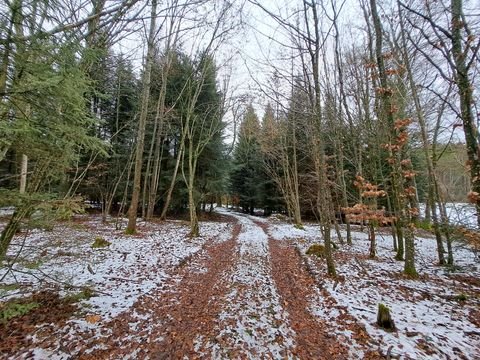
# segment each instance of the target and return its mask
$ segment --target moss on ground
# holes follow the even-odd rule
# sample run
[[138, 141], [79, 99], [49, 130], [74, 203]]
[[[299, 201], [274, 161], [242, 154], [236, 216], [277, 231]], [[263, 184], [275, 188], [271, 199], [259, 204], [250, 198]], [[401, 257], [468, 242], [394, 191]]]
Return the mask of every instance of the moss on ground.
[[111, 244], [110, 242], [106, 240], [102, 237], [96, 237], [94, 243], [90, 246], [93, 248], [104, 248], [110, 246]]
[[306, 254], [307, 255], [315, 255], [319, 257], [324, 257], [325, 253], [325, 249], [324, 245], [318, 244], [313, 244], [307, 249]]
[[13, 300], [0, 306], [0, 323], [6, 323], [11, 319], [15, 317], [22, 316], [39, 307], [39, 303], [34, 301], [23, 303]]

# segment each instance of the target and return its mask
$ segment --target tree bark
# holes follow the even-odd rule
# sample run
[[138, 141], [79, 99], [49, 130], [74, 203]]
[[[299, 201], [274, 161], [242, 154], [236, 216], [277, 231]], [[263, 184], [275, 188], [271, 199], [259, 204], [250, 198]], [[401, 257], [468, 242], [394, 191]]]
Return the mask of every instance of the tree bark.
[[465, 25], [463, 21], [463, 0], [451, 0], [451, 11], [452, 15], [451, 22], [451, 31], [452, 52], [456, 68], [455, 76], [460, 102], [460, 108], [467, 149], [467, 152], [470, 170], [471, 184], [473, 195], [472, 199], [476, 207], [477, 219], [477, 223], [480, 227], [480, 156], [479, 137], [478, 130], [475, 124], [475, 120], [472, 107], [473, 99], [473, 85], [470, 79], [466, 61], [466, 51], [463, 47], [462, 30]]
[[[414, 258], [414, 238], [411, 220], [408, 211], [407, 198], [404, 190], [401, 165], [400, 166], [399, 154], [395, 154], [390, 148], [390, 157], [393, 161], [392, 168], [390, 176], [392, 185], [392, 190], [394, 198], [394, 206], [398, 212], [396, 221], [398, 230], [402, 231], [404, 235], [405, 245], [405, 257], [404, 272], [408, 275], [415, 276], [416, 272]], [[387, 76], [383, 54], [383, 31], [381, 21], [378, 13], [376, 0], [370, 0], [370, 4], [375, 32], [375, 52], [379, 78], [381, 87], [380, 98], [379, 118], [384, 118], [390, 133], [390, 139], [391, 143], [395, 139], [397, 130], [395, 126], [394, 109], [391, 97], [393, 92], [388, 85]], [[401, 256], [400, 252], [403, 248], [400, 236], [398, 236], [398, 247], [397, 258]]]
[[28, 159], [27, 155], [23, 154], [22, 155], [21, 167], [20, 174], [20, 183], [19, 190], [20, 194], [25, 193], [26, 189], [27, 181], [28, 163]]
[[[435, 190], [437, 181], [434, 170], [430, 150], [430, 145], [428, 140], [427, 127], [423, 111], [417, 91], [416, 85], [414, 81], [410, 60], [407, 53], [407, 48], [405, 34], [405, 30], [400, 2], [397, 2], [398, 6], [401, 27], [403, 62], [407, 71], [407, 75], [415, 107], [418, 122], [420, 126], [420, 130], [425, 158], [427, 164], [428, 184], [428, 197], [425, 206], [425, 212], [432, 219], [437, 245], [437, 249], [439, 264], [444, 265], [445, 263], [444, 249], [440, 229], [435, 201]], [[430, 220], [426, 215], [426, 219]]]
[[128, 212], [128, 223], [126, 232], [132, 234], [136, 232], [136, 224], [138, 208], [138, 204], [141, 190], [141, 180], [143, 164], [143, 157], [145, 134], [150, 94], [151, 72], [154, 59], [156, 24], [157, 0], [152, 0], [150, 27], [147, 48], [147, 53], [143, 83], [141, 110], [137, 136], [136, 157], [134, 175], [132, 198]]

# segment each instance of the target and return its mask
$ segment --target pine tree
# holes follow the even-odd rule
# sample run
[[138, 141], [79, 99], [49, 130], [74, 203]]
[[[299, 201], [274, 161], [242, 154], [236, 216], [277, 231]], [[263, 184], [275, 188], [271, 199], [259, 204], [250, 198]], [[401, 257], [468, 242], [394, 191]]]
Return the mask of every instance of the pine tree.
[[254, 208], [261, 205], [262, 193], [262, 171], [261, 149], [259, 139], [260, 129], [260, 123], [251, 103], [247, 109], [239, 129], [238, 142], [234, 151], [233, 167], [231, 175], [231, 187], [230, 191], [233, 196], [238, 196], [243, 211], [254, 215]]

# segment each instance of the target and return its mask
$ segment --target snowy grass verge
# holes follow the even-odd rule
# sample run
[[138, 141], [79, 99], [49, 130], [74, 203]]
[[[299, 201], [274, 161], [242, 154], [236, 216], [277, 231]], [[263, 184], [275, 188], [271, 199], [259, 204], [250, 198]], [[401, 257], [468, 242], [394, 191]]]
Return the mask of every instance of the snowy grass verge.
[[[352, 354], [359, 353], [359, 349], [348, 330], [338, 327], [339, 319], [348, 314], [366, 329], [381, 353], [401, 356], [407, 359], [473, 359], [480, 354], [480, 330], [479, 326], [480, 306], [480, 280], [480, 263], [476, 262], [475, 254], [471, 249], [460, 244], [454, 248], [456, 267], [452, 269], [436, 266], [436, 241], [432, 238], [416, 237], [416, 266], [421, 275], [419, 279], [411, 280], [402, 276], [403, 262], [396, 261], [392, 249], [393, 240], [390, 235], [378, 234], [377, 259], [368, 259], [368, 236], [360, 232], [353, 232], [353, 246], [341, 245], [339, 250], [335, 252], [337, 271], [343, 281], [339, 281], [326, 277], [324, 261], [313, 257], [306, 258], [318, 281], [334, 301], [329, 300], [320, 294], [311, 300], [312, 312], [330, 322], [337, 336], [349, 339]], [[304, 230], [299, 230], [288, 224], [271, 223], [271, 235], [278, 240], [292, 239], [303, 255], [311, 244], [321, 242], [319, 226], [306, 225]], [[397, 328], [396, 332], [389, 333], [375, 326], [378, 303], [386, 304], [390, 309]]]
[[[230, 237], [229, 224], [217, 222], [201, 222], [201, 237], [192, 239], [188, 237], [189, 227], [182, 222], [147, 223], [139, 221], [138, 234], [134, 236], [125, 235], [122, 230], [116, 230], [113, 221], [103, 224], [99, 216], [81, 216], [72, 222], [57, 224], [52, 231], [34, 230], [18, 234], [14, 239], [8, 253], [9, 260], [16, 262], [10, 267], [0, 268], [1, 285], [5, 288], [16, 283], [9, 292], [0, 290], [1, 301], [21, 295], [26, 296], [33, 292], [50, 287], [58, 289], [64, 294], [78, 291], [87, 288], [93, 290], [95, 296], [81, 301], [88, 311], [100, 315], [102, 319], [112, 318], [131, 307], [139, 297], [162, 285], [168, 277], [170, 271], [201, 249], [207, 240], [224, 241]], [[92, 247], [96, 239], [106, 240], [110, 245], [97, 248]]]

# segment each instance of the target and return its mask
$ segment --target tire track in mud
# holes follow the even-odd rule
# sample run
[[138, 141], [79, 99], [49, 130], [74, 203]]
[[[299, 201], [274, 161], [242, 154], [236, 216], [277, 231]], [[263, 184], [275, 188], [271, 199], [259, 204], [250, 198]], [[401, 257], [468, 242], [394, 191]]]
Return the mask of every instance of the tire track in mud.
[[222, 278], [223, 274], [234, 265], [235, 257], [235, 245], [242, 226], [235, 221], [233, 226], [231, 239], [220, 243], [213, 241], [208, 242], [202, 252], [194, 256], [186, 263], [179, 265], [166, 283], [159, 289], [139, 300], [133, 307], [133, 311], [113, 319], [110, 325], [113, 334], [108, 341], [102, 344], [101, 348], [87, 354], [80, 355], [79, 359], [140, 359], [144, 358], [157, 359], [194, 359], [198, 357], [195, 347], [195, 342], [200, 333], [208, 338], [215, 336], [214, 328], [218, 317], [223, 305], [221, 301], [226, 293], [227, 287]]
[[207, 249], [207, 262], [204, 266], [208, 269], [205, 273], [193, 273], [190, 266], [186, 266], [179, 270], [182, 279], [178, 286], [177, 290], [169, 294], [166, 299], [160, 299], [164, 303], [169, 304], [157, 312], [163, 323], [164, 337], [162, 341], [152, 345], [148, 351], [157, 359], [181, 359], [185, 357], [192, 358], [198, 358], [194, 343], [200, 334], [208, 338], [214, 336], [214, 325], [223, 305], [221, 301], [227, 291], [227, 287], [221, 276], [232, 267], [235, 259], [234, 249], [241, 229], [240, 224], [236, 223], [233, 229], [232, 238], [228, 241], [218, 244], [212, 244]]
[[[349, 359], [348, 350], [344, 345], [339, 343], [335, 336], [328, 331], [328, 327], [311, 313], [309, 299], [314, 293], [313, 289], [316, 285], [315, 281], [306, 270], [301, 258], [291, 242], [274, 240], [269, 234], [269, 246], [272, 265], [272, 276], [280, 294], [282, 305], [288, 313], [291, 326], [296, 334], [295, 340], [296, 346], [294, 353], [295, 357], [302, 359]], [[268, 226], [265, 222], [255, 221], [268, 235]]]

